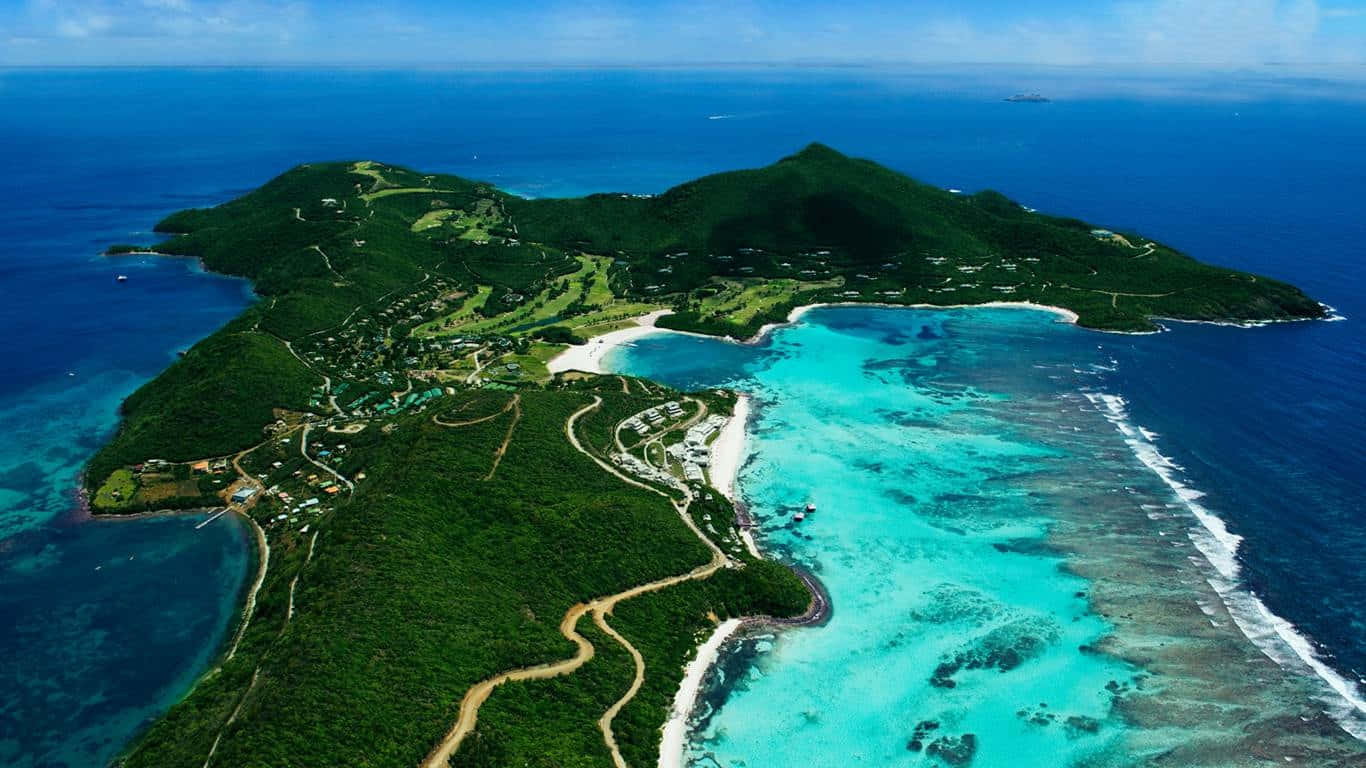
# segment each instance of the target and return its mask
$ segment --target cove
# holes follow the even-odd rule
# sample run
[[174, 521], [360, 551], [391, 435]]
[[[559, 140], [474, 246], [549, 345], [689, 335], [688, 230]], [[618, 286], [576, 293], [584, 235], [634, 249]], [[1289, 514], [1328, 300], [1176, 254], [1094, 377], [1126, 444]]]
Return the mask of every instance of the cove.
[[[1286, 673], [1244, 638], [1205, 581], [1212, 568], [1195, 545], [1200, 526], [1157, 476], [1137, 460], [1101, 404], [1100, 381], [1116, 364], [1105, 352], [1106, 337], [1061, 323], [1049, 313], [1011, 309], [923, 310], [819, 307], [753, 346], [676, 334], [653, 335], [608, 353], [608, 368], [686, 388], [729, 387], [750, 393], [755, 403], [737, 493], [758, 520], [760, 547], [772, 556], [814, 571], [830, 592], [834, 612], [827, 625], [782, 632], [751, 630], [729, 644], [694, 710], [687, 760], [693, 766], [904, 765], [1048, 766], [1132, 763], [1173, 750], [1190, 764], [1209, 764], [1248, 749], [1249, 734], [1277, 732], [1271, 720], [1287, 714], [1352, 749], [1350, 738], [1314, 707], [1308, 676]], [[1234, 696], [1264, 710], [1230, 721], [1208, 714], [1211, 702]], [[1247, 673], [1267, 676], [1255, 694], [1238, 687]], [[818, 510], [799, 523], [793, 514], [810, 502]]]

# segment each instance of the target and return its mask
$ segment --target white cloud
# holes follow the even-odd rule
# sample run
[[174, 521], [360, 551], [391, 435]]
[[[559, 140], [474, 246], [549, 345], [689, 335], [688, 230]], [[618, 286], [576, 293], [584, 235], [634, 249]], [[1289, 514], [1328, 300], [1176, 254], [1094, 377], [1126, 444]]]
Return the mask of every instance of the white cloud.
[[1366, 62], [1366, 29], [1352, 18], [1366, 9], [1345, 3], [1321, 8], [1315, 0], [1095, 0], [1092, 5], [1063, 12], [1032, 2], [987, 13], [946, 4], [896, 3], [891, 0], [852, 0], [794, 8], [773, 0], [678, 0], [647, 6], [627, 0], [508, 0], [501, 4], [408, 5], [400, 0], [366, 0], [366, 4], [311, 0], [28, 0], [22, 11], [7, 10], [0, 0], [0, 25], [12, 39], [41, 43], [0, 42], [0, 62], [42, 58], [64, 63], [107, 61], [250, 63], [276, 61], [438, 63], [477, 61], [618, 62], [867, 61], [880, 62], [1080, 64], [1191, 64], [1241, 66], [1270, 62]]
[[1115, 20], [1121, 27], [1132, 32], [1137, 45], [1133, 50], [1117, 52], [1141, 62], [1250, 64], [1285, 59], [1303, 59], [1313, 57], [1313, 43], [1319, 24], [1318, 8], [1314, 0], [1151, 0], [1147, 2], [1126, 3], [1118, 7]]
[[106, 14], [98, 13], [89, 13], [81, 15], [64, 17], [56, 21], [56, 31], [59, 36], [70, 38], [84, 38], [104, 33], [114, 26], [114, 18]]

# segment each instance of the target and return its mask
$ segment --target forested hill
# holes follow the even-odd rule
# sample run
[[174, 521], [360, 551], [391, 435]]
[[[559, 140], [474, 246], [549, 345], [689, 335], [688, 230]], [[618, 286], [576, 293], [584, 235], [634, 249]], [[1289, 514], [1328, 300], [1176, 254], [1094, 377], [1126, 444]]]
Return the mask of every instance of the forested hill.
[[828, 147], [816, 144], [767, 168], [718, 174], [681, 185], [653, 198], [600, 194], [581, 199], [513, 201], [508, 205], [524, 236], [562, 246], [623, 255], [633, 266], [626, 289], [647, 295], [705, 291], [709, 281], [719, 276], [841, 280], [842, 286], [821, 289], [816, 298], [938, 304], [978, 303], [995, 300], [1030, 300], [1076, 310], [1083, 325], [1102, 329], [1147, 330], [1153, 316], [1187, 319], [1245, 321], [1323, 316], [1324, 309], [1291, 285], [1201, 263], [1136, 233], [1106, 231], [1085, 222], [1035, 213], [996, 193], [958, 194], [924, 184], [872, 162], [850, 158]]
[[1317, 317], [1323, 309], [1290, 285], [1199, 263], [1143, 237], [1031, 212], [994, 193], [957, 195], [814, 145], [767, 168], [709, 176], [656, 196], [598, 195], [572, 200], [522, 200], [483, 183], [368, 162], [301, 165], [235, 201], [166, 218], [163, 244], [113, 247], [110, 255], [149, 249], [201, 258], [210, 269], [249, 277], [261, 299], [124, 401], [122, 427], [86, 468], [86, 493], [96, 514], [226, 506], [256, 532], [263, 557], [247, 588], [244, 613], [218, 664], [124, 755], [124, 766], [528, 766], [592, 768], [652, 764], [684, 663], [699, 640], [725, 617], [790, 616], [821, 604], [791, 571], [746, 549], [733, 507], [715, 489], [699, 451], [730, 415], [735, 396], [724, 392], [682, 393], [630, 377], [550, 374], [546, 362], [565, 347], [663, 308], [672, 327], [744, 336], [798, 304], [819, 301], [954, 304], [1026, 299], [1070, 308], [1090, 327], [1150, 329], [1152, 315], [1231, 321]]
[[[1084, 326], [1115, 330], [1151, 330], [1153, 317], [1241, 322], [1323, 317], [1323, 307], [1287, 283], [1201, 263], [1145, 236], [1028, 210], [996, 192], [958, 194], [927, 185], [870, 161], [851, 158], [822, 145], [815, 144], [766, 168], [717, 174], [683, 184], [657, 196], [602, 194], [572, 199], [523, 200], [470, 180], [369, 163], [308, 165], [296, 168], [239, 200], [205, 211], [190, 211], [167, 218], [160, 230], [187, 234], [163, 246], [173, 252], [205, 256], [211, 268], [253, 277], [261, 294], [274, 295], [328, 283], [326, 291], [309, 290], [309, 307], [285, 305], [282, 331], [297, 331], [331, 321], [356, 297], [391, 289], [436, 265], [473, 261], [486, 266], [463, 271], [466, 278], [499, 286], [498, 274], [538, 255], [526, 249], [537, 246], [614, 258], [611, 286], [615, 295], [695, 309], [701, 321], [735, 321], [703, 303], [717, 291], [717, 280], [768, 278], [788, 281], [803, 300], [954, 304], [1028, 300], [1073, 309]], [[330, 266], [313, 247], [329, 233], [291, 227], [296, 217], [330, 225], [337, 241]], [[466, 215], [478, 200], [488, 200], [494, 215], [478, 223]], [[365, 229], [364, 246], [356, 245], [355, 229]], [[490, 245], [503, 246], [496, 254], [475, 252]], [[330, 279], [346, 273], [345, 285]]]

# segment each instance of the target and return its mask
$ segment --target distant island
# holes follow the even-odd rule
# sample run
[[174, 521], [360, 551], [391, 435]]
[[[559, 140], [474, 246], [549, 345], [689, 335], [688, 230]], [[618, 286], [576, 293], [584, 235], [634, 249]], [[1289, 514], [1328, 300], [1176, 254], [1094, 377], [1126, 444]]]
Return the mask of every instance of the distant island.
[[746, 515], [727, 498], [734, 466], [716, 460], [740, 421], [733, 392], [676, 392], [651, 381], [573, 371], [552, 374], [548, 362], [568, 349], [651, 316], [663, 327], [746, 339], [803, 305], [826, 303], [951, 306], [1008, 303], [1059, 307], [1086, 328], [1150, 332], [1159, 317], [1235, 323], [1320, 318], [1324, 308], [1288, 283], [1200, 263], [1148, 237], [1030, 211], [998, 193], [953, 194], [819, 144], [765, 168], [712, 175], [655, 195], [605, 194], [529, 201], [476, 181], [371, 162], [305, 164], [220, 207], [178, 212], [157, 225], [166, 242], [112, 247], [111, 253], [153, 252], [200, 258], [209, 269], [250, 278], [260, 300], [124, 401], [122, 428], [86, 467], [85, 494], [96, 515], [186, 509], [236, 514], [251, 528], [261, 557], [244, 596], [243, 618], [216, 666], [121, 758], [125, 766], [368, 765], [652, 765], [687, 661], [700, 638], [726, 619], [820, 621], [828, 608], [814, 580], [758, 555], [744, 534]]
[[1037, 93], [1032, 93], [1028, 94], [1018, 94], [1005, 98], [1003, 101], [1021, 103], [1049, 103], [1051, 100]]

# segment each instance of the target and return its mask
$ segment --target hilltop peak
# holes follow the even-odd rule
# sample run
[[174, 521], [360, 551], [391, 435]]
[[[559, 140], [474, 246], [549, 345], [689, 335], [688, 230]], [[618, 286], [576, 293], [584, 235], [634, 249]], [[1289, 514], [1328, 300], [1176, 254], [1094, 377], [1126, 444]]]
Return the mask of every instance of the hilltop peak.
[[819, 142], [812, 142], [795, 154], [788, 157], [787, 160], [814, 160], [837, 159], [848, 159], [848, 156], [829, 146]]

